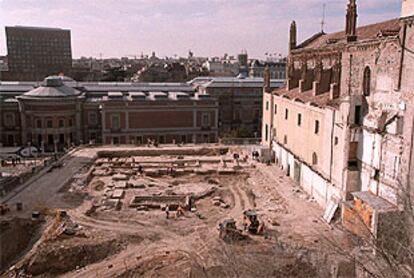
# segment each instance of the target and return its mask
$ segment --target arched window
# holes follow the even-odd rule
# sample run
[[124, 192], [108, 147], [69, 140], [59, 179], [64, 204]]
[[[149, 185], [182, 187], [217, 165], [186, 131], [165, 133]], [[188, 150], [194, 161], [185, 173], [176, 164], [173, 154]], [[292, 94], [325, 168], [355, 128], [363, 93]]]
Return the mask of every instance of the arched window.
[[312, 165], [317, 165], [318, 163], [318, 158], [316, 153], [314, 152], [312, 155]]
[[288, 143], [287, 135], [284, 135], [284, 140], [283, 141], [285, 145]]
[[364, 71], [363, 82], [363, 95], [366, 96], [370, 96], [371, 86], [371, 71], [369, 67], [367, 66]]

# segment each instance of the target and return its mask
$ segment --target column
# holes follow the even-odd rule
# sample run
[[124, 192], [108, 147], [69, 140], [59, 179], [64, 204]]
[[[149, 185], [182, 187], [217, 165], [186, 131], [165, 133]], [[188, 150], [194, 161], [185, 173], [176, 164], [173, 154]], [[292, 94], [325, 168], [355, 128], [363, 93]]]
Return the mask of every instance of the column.
[[19, 101], [20, 114], [21, 126], [21, 141], [22, 145], [28, 144], [27, 143], [27, 124], [26, 120], [25, 107], [23, 103], [24, 102]]

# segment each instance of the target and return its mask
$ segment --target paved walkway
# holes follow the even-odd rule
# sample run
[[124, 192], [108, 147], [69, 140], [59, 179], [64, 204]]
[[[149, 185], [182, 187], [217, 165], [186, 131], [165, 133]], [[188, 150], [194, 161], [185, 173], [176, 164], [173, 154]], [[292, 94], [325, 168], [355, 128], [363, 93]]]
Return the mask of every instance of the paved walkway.
[[51, 203], [52, 200], [60, 189], [85, 165], [91, 162], [96, 154], [96, 151], [92, 149], [79, 149], [67, 155], [60, 160], [63, 162], [63, 167], [54, 169], [49, 173], [46, 172], [50, 167], [44, 169], [31, 179], [14, 191], [11, 192], [4, 198], [7, 204], [11, 207], [18, 202], [22, 202], [25, 210], [31, 211], [39, 207], [48, 207]]

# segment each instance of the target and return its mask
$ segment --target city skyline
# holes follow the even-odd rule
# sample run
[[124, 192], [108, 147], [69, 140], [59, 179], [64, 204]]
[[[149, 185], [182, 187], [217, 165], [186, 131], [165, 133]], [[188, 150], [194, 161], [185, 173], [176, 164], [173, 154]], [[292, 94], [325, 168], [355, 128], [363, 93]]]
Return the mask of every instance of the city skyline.
[[[138, 56], [142, 53], [149, 55], [154, 50], [159, 57], [179, 55], [186, 56], [189, 49], [197, 56], [218, 56], [227, 53], [233, 55], [245, 49], [250, 57], [265, 58], [264, 53], [280, 53], [286, 56], [289, 24], [293, 19], [297, 20], [299, 41], [321, 30], [321, 26], [323, 1], [315, 0], [301, 1], [300, 7], [296, 7], [296, 1], [274, 1], [258, 0], [253, 6], [251, 1], [241, 0], [179, 0], [175, 1], [161, 0], [141, 0], [137, 1], [127, 0], [120, 1], [104, 0], [99, 2], [92, 0], [86, 2], [78, 0], [59, 2], [27, 0], [0, 0], [0, 55], [7, 55], [4, 27], [17, 25], [28, 26], [53, 27], [70, 29], [72, 33], [72, 46], [74, 59], [82, 56], [105, 57]], [[400, 0], [358, 1], [359, 7], [358, 25], [364, 25], [379, 21], [398, 17], [401, 4]], [[344, 30], [344, 16], [347, 0], [326, 2], [325, 32], [331, 32]]]

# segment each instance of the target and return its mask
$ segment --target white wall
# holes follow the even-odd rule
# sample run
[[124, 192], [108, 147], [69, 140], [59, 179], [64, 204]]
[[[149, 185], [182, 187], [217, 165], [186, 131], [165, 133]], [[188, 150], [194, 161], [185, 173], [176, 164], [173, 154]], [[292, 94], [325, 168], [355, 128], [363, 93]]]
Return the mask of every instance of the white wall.
[[381, 135], [377, 134], [373, 134], [365, 130], [360, 135], [358, 147], [358, 152], [357, 156], [359, 160], [368, 165], [374, 168], [379, 169], [380, 165], [381, 143]]
[[[300, 185], [304, 190], [307, 193], [314, 198], [319, 205], [325, 208], [330, 198], [333, 196], [340, 198], [340, 189], [332, 185], [315, 171], [305, 164], [301, 162], [301, 166], [300, 173], [301, 171], [300, 181]], [[294, 180], [294, 171], [295, 159], [293, 155], [286, 150], [281, 146], [274, 142], [273, 147], [276, 157], [279, 161], [279, 165], [286, 171], [289, 164], [290, 166], [290, 177]]]

